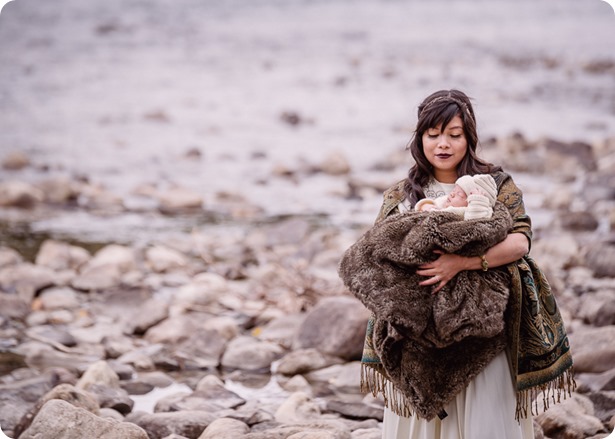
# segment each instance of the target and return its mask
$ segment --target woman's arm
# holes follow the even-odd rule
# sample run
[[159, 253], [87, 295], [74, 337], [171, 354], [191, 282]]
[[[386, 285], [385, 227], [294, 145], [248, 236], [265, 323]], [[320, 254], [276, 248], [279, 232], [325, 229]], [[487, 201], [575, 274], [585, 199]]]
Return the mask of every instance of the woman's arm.
[[[437, 285], [433, 292], [435, 294], [449, 281], [460, 272], [466, 270], [478, 270], [482, 269], [482, 258], [478, 257], [466, 257], [453, 254], [440, 253], [440, 257], [434, 261], [422, 265], [416, 274], [429, 277], [418, 284], [424, 286]], [[504, 240], [492, 247], [486, 252], [485, 257], [490, 268], [498, 267], [515, 261], [526, 255], [529, 251], [529, 241], [526, 235], [522, 233], [510, 233]]]

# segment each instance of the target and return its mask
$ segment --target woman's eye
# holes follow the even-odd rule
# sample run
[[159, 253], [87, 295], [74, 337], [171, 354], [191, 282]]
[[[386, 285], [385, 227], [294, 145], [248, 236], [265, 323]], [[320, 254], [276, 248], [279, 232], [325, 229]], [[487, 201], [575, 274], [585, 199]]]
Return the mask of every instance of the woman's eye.
[[428, 134], [428, 138], [433, 139], [437, 138], [439, 136], [436, 134]]
[[457, 138], [461, 138], [461, 134], [454, 134], [456, 135], [451, 135], [451, 137], [457, 139]]

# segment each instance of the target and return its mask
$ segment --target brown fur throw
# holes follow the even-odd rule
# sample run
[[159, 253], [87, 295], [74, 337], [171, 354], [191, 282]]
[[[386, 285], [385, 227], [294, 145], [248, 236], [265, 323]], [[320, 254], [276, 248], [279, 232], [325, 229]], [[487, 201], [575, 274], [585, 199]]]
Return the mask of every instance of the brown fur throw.
[[346, 286], [374, 315], [374, 347], [389, 379], [403, 394], [408, 402], [419, 416], [430, 420], [489, 363], [506, 345], [504, 314], [508, 300], [510, 280], [506, 270], [462, 271], [436, 294], [432, 295], [433, 287], [417, 285], [426, 277], [415, 274], [419, 265], [437, 258], [435, 250], [467, 256], [478, 256], [505, 238], [512, 228], [512, 219], [506, 207], [497, 202], [492, 219], [464, 220], [455, 214], [444, 212], [410, 212], [389, 217], [373, 226], [344, 254], [338, 271]]

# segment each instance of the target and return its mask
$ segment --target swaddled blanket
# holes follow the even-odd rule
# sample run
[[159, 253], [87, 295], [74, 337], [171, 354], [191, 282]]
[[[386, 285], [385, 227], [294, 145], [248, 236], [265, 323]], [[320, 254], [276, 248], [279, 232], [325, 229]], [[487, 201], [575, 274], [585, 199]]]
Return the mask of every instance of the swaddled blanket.
[[378, 223], [345, 252], [339, 268], [339, 273], [346, 286], [374, 314], [373, 343], [387, 377], [402, 393], [417, 415], [430, 420], [460, 391], [506, 346], [505, 314], [511, 281], [507, 270], [462, 271], [436, 294], [432, 295], [433, 287], [417, 285], [426, 278], [415, 273], [418, 266], [439, 257], [435, 250], [467, 256], [478, 256], [505, 238], [512, 228], [512, 220], [507, 208], [498, 201], [491, 219], [464, 221], [454, 214], [443, 212], [411, 212], [392, 216]]

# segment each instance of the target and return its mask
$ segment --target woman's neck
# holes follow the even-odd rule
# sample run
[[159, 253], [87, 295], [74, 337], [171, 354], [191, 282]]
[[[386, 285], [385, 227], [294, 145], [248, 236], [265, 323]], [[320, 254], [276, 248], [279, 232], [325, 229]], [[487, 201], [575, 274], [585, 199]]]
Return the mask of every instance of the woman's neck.
[[458, 178], [456, 170], [451, 170], [453, 171], [435, 171], [434, 173], [434, 177], [438, 182], [442, 183], [446, 183], [450, 184], [455, 182]]

